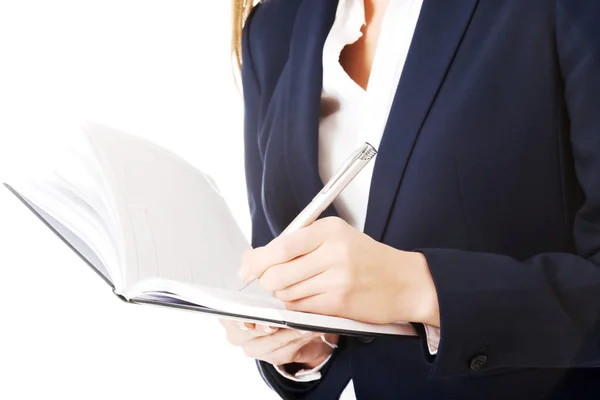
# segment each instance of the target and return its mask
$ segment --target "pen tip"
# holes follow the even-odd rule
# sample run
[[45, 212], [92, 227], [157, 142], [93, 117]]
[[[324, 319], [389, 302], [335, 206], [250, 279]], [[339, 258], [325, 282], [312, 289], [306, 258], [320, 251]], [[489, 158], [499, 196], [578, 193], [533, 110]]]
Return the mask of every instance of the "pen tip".
[[247, 287], [247, 286], [252, 282], [247, 280], [242, 283], [242, 284], [238, 289], [238, 291], [241, 291]]

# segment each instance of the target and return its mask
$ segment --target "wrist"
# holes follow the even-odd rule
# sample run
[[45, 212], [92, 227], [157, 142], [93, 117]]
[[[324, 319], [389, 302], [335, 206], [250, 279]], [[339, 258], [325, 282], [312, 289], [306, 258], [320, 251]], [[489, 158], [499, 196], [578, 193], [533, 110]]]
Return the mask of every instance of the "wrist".
[[336, 334], [327, 334], [320, 338], [319, 339], [319, 343], [323, 351], [319, 353], [320, 354], [313, 359], [302, 363], [306, 369], [312, 369], [317, 367], [321, 365], [330, 358], [334, 347], [337, 347], [340, 337]]
[[406, 304], [410, 304], [409, 312], [409, 321], [436, 326], [440, 326], [439, 317], [439, 310], [437, 292], [425, 257], [422, 253], [416, 252], [403, 252], [403, 263], [411, 272], [409, 273], [410, 279], [407, 292], [408, 296], [408, 301], [404, 296], [404, 310], [406, 310]]
[[304, 369], [311, 370], [317, 367], [330, 357], [330, 353], [316, 358], [313, 360], [306, 362], [302, 364], [303, 368]]

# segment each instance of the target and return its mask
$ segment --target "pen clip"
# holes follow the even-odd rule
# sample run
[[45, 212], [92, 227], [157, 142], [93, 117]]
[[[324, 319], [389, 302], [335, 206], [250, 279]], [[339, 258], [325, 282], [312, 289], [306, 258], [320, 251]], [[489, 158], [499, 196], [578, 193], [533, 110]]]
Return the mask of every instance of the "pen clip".
[[358, 160], [363, 160], [367, 161], [373, 158], [377, 153], [376, 149], [368, 143], [366, 143], [359, 148], [347, 159], [343, 165], [331, 179], [327, 183], [321, 191], [320, 193], [323, 194], [327, 193], [331, 188], [346, 172], [352, 165], [352, 164]]

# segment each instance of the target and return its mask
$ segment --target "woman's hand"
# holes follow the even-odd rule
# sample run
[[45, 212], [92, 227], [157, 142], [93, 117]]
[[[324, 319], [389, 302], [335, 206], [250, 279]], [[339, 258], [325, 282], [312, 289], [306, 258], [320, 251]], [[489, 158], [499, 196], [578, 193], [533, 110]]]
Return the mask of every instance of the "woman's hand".
[[244, 256], [239, 275], [243, 280], [251, 275], [259, 277], [261, 286], [270, 291], [291, 310], [338, 316], [371, 323], [418, 322], [439, 326], [439, 314], [436, 291], [424, 256], [420, 253], [401, 251], [378, 242], [352, 227], [339, 218], [326, 218], [317, 221], [310, 226], [293, 233], [279, 236], [266, 246], [248, 251]]
[[[280, 329], [252, 323], [221, 319], [220, 322], [226, 330], [228, 340], [231, 344], [241, 347], [248, 357], [261, 360], [276, 366], [280, 366], [291, 363], [303, 363], [306, 369], [311, 369], [319, 365], [328, 358], [334, 349], [321, 340], [321, 334], [287, 329]], [[340, 338], [336, 335], [326, 335], [326, 339], [329, 343], [336, 344]]]

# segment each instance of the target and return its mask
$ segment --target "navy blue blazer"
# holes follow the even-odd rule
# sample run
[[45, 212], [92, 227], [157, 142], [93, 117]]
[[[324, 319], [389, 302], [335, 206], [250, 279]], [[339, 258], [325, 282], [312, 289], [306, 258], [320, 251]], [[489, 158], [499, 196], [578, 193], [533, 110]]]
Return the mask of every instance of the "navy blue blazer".
[[[367, 235], [396, 248], [424, 253], [437, 289], [441, 319], [441, 340], [438, 355], [429, 355], [423, 337], [376, 338], [368, 341], [346, 336], [318, 382], [300, 384], [284, 379], [270, 366], [259, 362], [264, 379], [284, 398], [328, 399], [337, 397], [351, 378], [359, 399], [407, 398], [412, 399], [489, 399], [542, 398], [565, 399], [600, 398], [600, 82], [600, 0], [425, 0], [375, 163], [365, 228]], [[243, 85], [245, 105], [245, 157], [254, 246], [264, 245], [276, 237], [322, 187], [317, 168], [319, 109], [322, 80], [322, 48], [335, 16], [337, 0], [265, 0], [252, 13], [243, 31]], [[324, 215], [336, 215], [332, 206]]]

